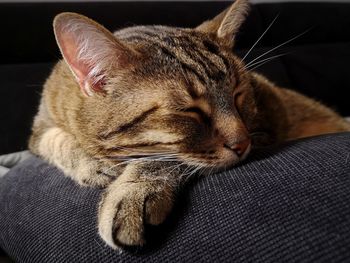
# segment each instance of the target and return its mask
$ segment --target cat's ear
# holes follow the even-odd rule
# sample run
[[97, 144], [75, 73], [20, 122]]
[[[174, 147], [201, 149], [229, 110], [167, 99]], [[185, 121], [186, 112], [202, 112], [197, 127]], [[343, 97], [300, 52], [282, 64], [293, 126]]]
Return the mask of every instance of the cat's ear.
[[232, 5], [211, 20], [206, 21], [197, 27], [196, 30], [206, 33], [215, 34], [218, 39], [224, 44], [230, 47], [233, 47], [234, 43], [235, 36], [243, 22], [244, 22], [247, 15], [249, 11], [249, 5], [248, 0], [236, 0]]
[[63, 56], [77, 80], [82, 90], [86, 95], [91, 96], [96, 92], [103, 91], [104, 85], [108, 77], [110, 71], [127, 66], [137, 53], [117, 41], [113, 34], [102, 26], [90, 19], [81, 15], [73, 13], [61, 13], [55, 17], [53, 24], [56, 40]]

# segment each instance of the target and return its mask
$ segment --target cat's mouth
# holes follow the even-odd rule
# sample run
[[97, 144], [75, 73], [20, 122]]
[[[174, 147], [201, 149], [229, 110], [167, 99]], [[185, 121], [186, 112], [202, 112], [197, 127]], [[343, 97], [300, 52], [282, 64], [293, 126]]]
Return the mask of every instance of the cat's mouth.
[[223, 147], [215, 151], [204, 153], [185, 153], [180, 156], [181, 161], [191, 166], [196, 166], [202, 168], [211, 172], [216, 172], [225, 170], [230, 168], [234, 166], [245, 159], [246, 159], [250, 152], [251, 148], [251, 143], [249, 143], [244, 150], [244, 151], [238, 154], [237, 152], [227, 147]]

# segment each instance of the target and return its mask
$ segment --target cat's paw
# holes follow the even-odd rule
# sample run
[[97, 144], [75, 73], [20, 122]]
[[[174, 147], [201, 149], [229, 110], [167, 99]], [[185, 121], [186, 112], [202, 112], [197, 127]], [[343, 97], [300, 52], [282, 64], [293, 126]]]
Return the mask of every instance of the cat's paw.
[[104, 188], [106, 187], [112, 182], [113, 178], [111, 178], [111, 177], [95, 173], [93, 176], [81, 176], [78, 181], [79, 184], [83, 186], [93, 187], [100, 188]]
[[92, 187], [103, 188], [107, 186], [111, 183], [113, 179], [111, 176], [107, 176], [101, 173], [91, 165], [87, 163], [86, 165], [82, 165], [75, 170], [77, 171], [74, 171], [73, 179], [83, 186], [88, 186]]
[[80, 185], [85, 186], [89, 186], [93, 187], [104, 188], [108, 186], [112, 181], [116, 179], [120, 172], [116, 168], [104, 166], [100, 163], [94, 160], [84, 161], [86, 160], [81, 160], [75, 172], [74, 178]]
[[111, 247], [116, 248], [121, 245], [134, 246], [140, 246], [145, 243], [144, 236], [144, 228], [145, 224], [157, 225], [163, 222], [171, 210], [173, 203], [173, 193], [170, 186], [163, 182], [147, 181], [140, 182], [136, 181], [124, 182], [117, 180], [109, 186], [100, 203], [99, 218], [98, 226], [100, 235], [105, 242]]

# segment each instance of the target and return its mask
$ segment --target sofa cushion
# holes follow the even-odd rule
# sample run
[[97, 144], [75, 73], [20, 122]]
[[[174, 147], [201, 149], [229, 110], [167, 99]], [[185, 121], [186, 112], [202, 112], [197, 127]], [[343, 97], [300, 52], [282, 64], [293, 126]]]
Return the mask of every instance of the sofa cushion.
[[290, 142], [284, 145], [255, 150], [246, 162], [228, 171], [194, 180], [179, 195], [179, 199], [173, 212], [163, 225], [156, 227], [147, 227], [146, 236], [148, 243], [142, 248], [134, 248], [121, 252], [110, 249], [98, 236], [96, 226], [96, 214], [101, 191], [93, 188], [79, 186], [59, 170], [34, 156], [14, 168], [0, 180], [0, 247], [17, 262], [208, 262], [341, 262], [350, 258], [349, 242], [350, 236], [350, 133], [341, 133]]

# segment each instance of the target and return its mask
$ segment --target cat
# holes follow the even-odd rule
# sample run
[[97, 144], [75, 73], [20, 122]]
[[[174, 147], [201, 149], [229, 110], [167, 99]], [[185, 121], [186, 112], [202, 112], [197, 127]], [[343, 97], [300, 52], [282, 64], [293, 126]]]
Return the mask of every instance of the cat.
[[211, 171], [225, 170], [245, 159], [253, 146], [262, 146], [309, 136], [350, 130], [350, 125], [332, 110], [321, 104], [296, 92], [276, 86], [264, 77], [247, 69], [243, 61], [232, 52], [236, 34], [248, 13], [249, 6], [247, 0], [237, 0], [231, 6], [211, 20], [207, 21], [195, 28], [181, 28], [161, 26], [134, 26], [112, 33], [97, 23], [81, 15], [73, 13], [61, 13], [55, 17], [53, 25], [57, 42], [63, 57], [54, 68], [44, 86], [39, 110], [34, 120], [29, 148], [34, 153], [59, 168], [79, 184], [105, 188], [98, 210], [98, 230], [102, 239], [112, 248], [144, 245], [144, 224], [158, 225], [163, 222], [171, 210], [179, 187], [188, 176], [197, 172], [207, 174]]

